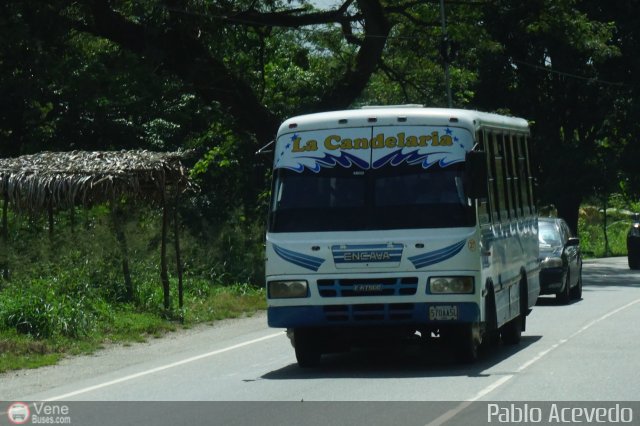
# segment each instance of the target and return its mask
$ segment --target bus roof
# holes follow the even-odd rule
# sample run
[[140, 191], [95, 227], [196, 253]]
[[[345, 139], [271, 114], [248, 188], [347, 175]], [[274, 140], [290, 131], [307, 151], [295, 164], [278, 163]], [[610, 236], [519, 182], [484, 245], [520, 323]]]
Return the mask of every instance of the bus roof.
[[287, 119], [279, 128], [278, 135], [290, 132], [333, 128], [396, 125], [434, 125], [449, 126], [455, 124], [470, 128], [477, 129], [483, 126], [504, 128], [529, 132], [528, 123], [525, 119], [472, 110], [441, 108], [427, 108], [415, 105], [399, 105], [397, 106], [376, 106], [359, 109], [333, 111], [302, 115]]

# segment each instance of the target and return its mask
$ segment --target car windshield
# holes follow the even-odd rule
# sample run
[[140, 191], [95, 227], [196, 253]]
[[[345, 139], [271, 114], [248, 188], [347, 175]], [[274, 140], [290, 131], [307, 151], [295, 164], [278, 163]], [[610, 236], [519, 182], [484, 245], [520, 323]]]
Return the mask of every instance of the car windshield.
[[475, 220], [473, 209], [467, 204], [462, 185], [463, 165], [451, 165], [445, 168], [435, 166], [426, 170], [419, 164], [368, 170], [353, 168], [323, 168], [317, 173], [307, 170], [300, 173], [284, 169], [277, 169], [274, 182], [272, 204], [269, 224], [270, 232], [346, 231], [474, 226]]
[[541, 221], [539, 224], [539, 242], [541, 246], [556, 246], [561, 245], [561, 238], [558, 230], [555, 224], [552, 222]]

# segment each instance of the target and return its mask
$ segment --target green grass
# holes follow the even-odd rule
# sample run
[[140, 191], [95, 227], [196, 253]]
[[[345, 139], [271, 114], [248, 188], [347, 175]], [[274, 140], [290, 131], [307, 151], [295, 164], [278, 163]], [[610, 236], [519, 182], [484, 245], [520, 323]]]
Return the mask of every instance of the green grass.
[[250, 315], [259, 310], [266, 309], [266, 299], [263, 289], [258, 290], [248, 285], [235, 285], [228, 287], [219, 287], [215, 288], [204, 298], [192, 298], [189, 302], [188, 307], [185, 311], [185, 319], [189, 322], [197, 323], [206, 322], [229, 318], [235, 318], [246, 315]]
[[[151, 338], [158, 338], [168, 333], [202, 323], [211, 323], [217, 320], [249, 316], [266, 307], [264, 291], [249, 285], [233, 285], [229, 286], [210, 286], [205, 297], [197, 297], [188, 292], [182, 314], [182, 320], [178, 320], [180, 312], [175, 312], [175, 319], [166, 319], [157, 313], [141, 311], [133, 305], [116, 305], [105, 307], [109, 314], [97, 315], [89, 333], [66, 335], [60, 330], [50, 335], [45, 336], [17, 331], [19, 327], [0, 326], [0, 373], [11, 370], [36, 368], [54, 364], [66, 356], [92, 353], [108, 344], [119, 344], [128, 345], [138, 342], [143, 342]], [[0, 292], [0, 300], [7, 300], [6, 293]], [[41, 321], [46, 324], [52, 321]]]
[[605, 232], [604, 215], [600, 210], [595, 207], [589, 206], [583, 206], [580, 211], [579, 221], [578, 226], [581, 249], [585, 257], [598, 257], [627, 256], [626, 240], [627, 234], [632, 222], [630, 216], [621, 210], [610, 210], [607, 216], [606, 230], [607, 238], [605, 241]]
[[157, 315], [149, 313], [134, 312], [129, 309], [121, 310], [114, 314], [112, 320], [102, 326], [99, 334], [110, 341], [123, 343], [134, 342], [143, 342], [149, 337], [159, 337], [168, 332], [176, 331], [179, 325], [173, 322], [163, 319]]
[[56, 345], [53, 345], [46, 341], [39, 340], [27, 335], [22, 335], [13, 330], [5, 330], [0, 333], [0, 372], [11, 370], [27, 368], [36, 368], [45, 365], [55, 364], [62, 358], [63, 354]]
[[178, 307], [175, 256], [173, 241], [169, 241], [167, 257], [171, 289], [171, 308], [166, 312], [159, 276], [160, 213], [152, 209], [131, 209], [124, 224], [128, 248], [129, 266], [134, 289], [132, 299], [124, 285], [121, 247], [114, 233], [112, 219], [106, 206], [97, 206], [91, 209], [57, 213], [55, 217], [55, 232], [50, 236], [47, 219], [40, 217], [21, 216], [9, 211], [9, 234], [7, 239], [0, 238], [0, 266], [9, 265], [10, 279], [0, 278], [0, 372], [54, 364], [65, 356], [91, 353], [108, 344], [132, 344], [197, 324], [250, 315], [266, 307], [264, 290], [253, 285], [232, 283], [259, 282], [263, 277], [262, 227], [243, 223], [219, 224], [219, 230], [210, 226], [182, 233], [181, 244], [184, 272], [184, 307]]

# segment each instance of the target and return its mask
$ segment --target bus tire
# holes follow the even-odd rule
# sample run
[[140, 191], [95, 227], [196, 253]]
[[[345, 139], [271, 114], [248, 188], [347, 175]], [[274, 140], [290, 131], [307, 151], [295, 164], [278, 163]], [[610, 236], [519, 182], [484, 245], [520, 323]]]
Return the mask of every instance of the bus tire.
[[520, 314], [502, 327], [501, 334], [502, 340], [505, 344], [512, 345], [518, 344], [521, 340], [522, 324], [523, 316]]
[[462, 324], [457, 328], [454, 339], [455, 339], [455, 347], [458, 360], [463, 363], [472, 363], [478, 360], [479, 356], [479, 349], [481, 342], [479, 335], [479, 323], [472, 323], [470, 324]]
[[497, 317], [495, 297], [493, 286], [491, 282], [487, 282], [486, 289], [487, 287], [487, 294], [485, 300], [485, 332], [483, 338], [483, 345], [486, 347], [499, 344], [500, 334], [497, 325]]
[[296, 359], [300, 368], [309, 368], [319, 366], [322, 354], [318, 333], [314, 333], [312, 330], [306, 329], [294, 329], [294, 346]]

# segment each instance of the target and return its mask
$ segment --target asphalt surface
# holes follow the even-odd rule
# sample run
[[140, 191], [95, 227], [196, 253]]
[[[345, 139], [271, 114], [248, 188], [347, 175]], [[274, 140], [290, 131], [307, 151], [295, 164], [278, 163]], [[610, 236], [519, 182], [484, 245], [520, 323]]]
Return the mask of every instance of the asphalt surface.
[[[411, 424], [472, 424], [469, 419], [489, 421], [488, 410], [499, 410], [512, 401], [527, 401], [532, 404], [580, 402], [593, 405], [640, 401], [640, 326], [640, 273], [628, 269], [625, 257], [585, 261], [583, 273], [583, 299], [564, 306], [557, 305], [553, 296], [541, 297], [530, 316], [520, 346], [499, 345], [486, 351], [479, 362], [469, 365], [457, 363], [449, 349], [438, 344], [426, 345], [411, 342], [397, 347], [361, 348], [348, 353], [325, 356], [320, 368], [300, 369], [295, 362], [293, 351], [283, 331], [267, 328], [264, 313], [246, 319], [220, 322], [214, 325], [170, 334], [164, 338], [130, 346], [114, 346], [93, 355], [68, 358], [56, 366], [0, 374], [0, 401], [47, 401], [51, 404], [73, 401], [102, 401], [98, 406], [71, 402], [79, 419], [84, 411], [114, 410], [107, 401], [116, 402], [115, 411], [123, 414], [114, 424], [133, 424], [139, 420], [135, 413], [151, 411], [167, 424], [200, 413], [194, 420], [214, 417], [216, 424], [248, 424], [258, 420], [264, 424]], [[640, 407], [632, 408], [635, 422], [640, 422]], [[149, 402], [141, 405], [124, 404], [120, 401]], [[151, 401], [175, 402], [159, 405]], [[547, 416], [549, 408], [542, 407], [543, 414]]]

